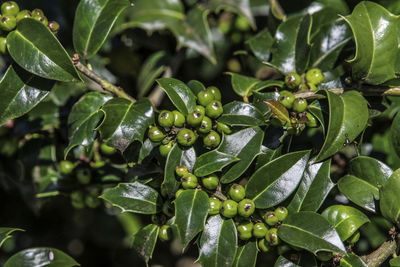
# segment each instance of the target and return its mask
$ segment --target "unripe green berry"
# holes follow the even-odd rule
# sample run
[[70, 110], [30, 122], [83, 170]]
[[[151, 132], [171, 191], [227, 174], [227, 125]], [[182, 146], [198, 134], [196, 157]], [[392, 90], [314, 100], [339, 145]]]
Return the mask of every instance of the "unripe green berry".
[[284, 207], [281, 206], [281, 207], [276, 208], [274, 212], [279, 221], [284, 221], [286, 218], [288, 214], [288, 210]]
[[206, 89], [201, 91], [197, 94], [197, 101], [200, 105], [205, 106], [206, 106], [211, 102], [214, 100], [214, 96], [211, 91], [210, 91]]
[[280, 91], [280, 95], [278, 99], [278, 101], [286, 107], [286, 108], [291, 109], [293, 107], [293, 103], [295, 99], [295, 96], [290, 92], [286, 90], [282, 90], [284, 91]]
[[251, 238], [252, 237], [253, 223], [250, 221], [246, 222], [241, 223], [237, 226], [238, 238], [242, 240], [247, 240]]
[[60, 172], [64, 174], [68, 174], [72, 173], [72, 172], [75, 167], [75, 166], [72, 162], [67, 160], [64, 160], [60, 162]]
[[32, 15], [30, 11], [28, 10], [21, 10], [16, 16], [16, 21], [18, 22], [23, 19], [25, 18], [29, 18], [33, 16]]
[[211, 190], [215, 190], [217, 187], [219, 183], [219, 179], [217, 175], [213, 174], [207, 177], [203, 177], [202, 179], [202, 183], [205, 188]]
[[77, 180], [82, 184], [89, 184], [91, 179], [91, 174], [90, 169], [86, 168], [81, 168], [83, 169], [78, 169], [76, 173]]
[[277, 224], [279, 220], [275, 213], [276, 212], [270, 211], [269, 211], [264, 214], [264, 219], [267, 224], [271, 226], [273, 226]]
[[175, 193], [175, 198], [178, 198], [180, 194], [184, 191], [184, 189], [180, 189], [176, 191], [178, 192]]
[[247, 217], [251, 216], [254, 212], [255, 210], [255, 206], [254, 202], [250, 199], [242, 199], [238, 204], [238, 211], [239, 215], [243, 217]]
[[98, 207], [101, 203], [100, 199], [90, 194], [89, 194], [85, 196], [85, 202], [86, 206], [90, 208], [94, 208]]
[[34, 17], [34, 19], [35, 19], [43, 24], [43, 25], [48, 26], [48, 20], [46, 16], [40, 16], [38, 17]]
[[73, 191], [70, 195], [71, 200], [71, 204], [74, 208], [79, 209], [81, 209], [85, 207], [84, 198], [83, 193], [80, 191]]
[[149, 139], [154, 142], [158, 142], [162, 141], [165, 137], [165, 135], [158, 127], [154, 126], [150, 126], [149, 128], [148, 135]]
[[321, 251], [317, 252], [316, 256], [318, 260], [323, 261], [327, 261], [331, 260], [333, 256], [332, 252], [324, 251]]
[[174, 126], [179, 127], [183, 127], [185, 122], [186, 122], [185, 116], [180, 112], [177, 110], [176, 110], [172, 111], [172, 112], [174, 116]]
[[288, 74], [285, 77], [285, 83], [288, 88], [293, 89], [297, 88], [301, 83], [301, 78], [298, 73], [293, 72]]
[[213, 94], [215, 100], [221, 101], [221, 94], [220, 90], [216, 87], [215, 86], [211, 86], [206, 89]]
[[100, 152], [101, 150], [102, 154], [107, 155], [112, 155], [116, 153], [116, 149], [104, 143], [103, 142], [100, 146]]
[[32, 10], [31, 15], [32, 13], [32, 17], [39, 17], [44, 16], [44, 12], [40, 9], [36, 8], [37, 9]]
[[353, 235], [346, 240], [348, 243], [353, 244], [357, 243], [360, 237], [360, 233], [357, 229], [357, 231], [353, 233]]
[[194, 111], [187, 115], [187, 117], [186, 120], [189, 125], [193, 127], [199, 127], [202, 122], [204, 116], [201, 112], [197, 111]]
[[193, 174], [190, 174], [190, 173], [185, 176], [181, 178], [182, 186], [185, 189], [195, 189], [198, 185], [198, 181], [197, 177]]
[[324, 76], [321, 71], [321, 70], [317, 68], [313, 68], [313, 69], [308, 70], [305, 75], [305, 78], [307, 82], [308, 83], [317, 85], [323, 82], [324, 80]]
[[245, 196], [245, 189], [242, 185], [234, 183], [230, 188], [228, 192], [228, 194], [232, 200], [236, 201], [237, 202], [241, 201]]
[[169, 241], [172, 237], [172, 231], [171, 226], [167, 225], [162, 225], [159, 231], [159, 235], [158, 236], [161, 241]]
[[218, 133], [214, 131], [210, 131], [203, 139], [203, 141], [204, 145], [208, 148], [213, 148], [217, 147], [220, 143], [221, 139], [219, 134]]
[[0, 28], [5, 31], [11, 31], [15, 29], [16, 25], [16, 18], [14, 16], [2, 15], [0, 21]]
[[292, 250], [290, 246], [286, 244], [282, 244], [277, 247], [277, 251], [278, 255], [283, 255]]
[[211, 102], [206, 106], [206, 115], [211, 118], [215, 119], [219, 117], [223, 112], [222, 102], [215, 100]]
[[194, 144], [197, 138], [195, 134], [192, 130], [185, 128], [181, 130], [180, 130], [177, 135], [177, 140], [180, 145], [185, 146], [190, 146]]
[[171, 201], [168, 201], [168, 200], [164, 202], [162, 208], [162, 212], [167, 216], [172, 217], [174, 214], [174, 207], [173, 203], [169, 202]]
[[7, 41], [6, 37], [0, 37], [0, 52], [3, 54], [7, 54]]
[[271, 246], [269, 244], [266, 240], [265, 238], [258, 240], [258, 248], [263, 252], [268, 252], [272, 250]]
[[175, 171], [178, 176], [182, 177], [188, 174], [189, 174], [188, 168], [186, 166], [178, 165], [177, 167], [176, 165]]
[[161, 144], [159, 147], [159, 151], [161, 156], [163, 157], [167, 157], [169, 153], [172, 149], [173, 148], [173, 144], [172, 142], [168, 142], [168, 143], [164, 145], [165, 144]]
[[219, 199], [214, 197], [210, 197], [209, 199], [210, 203], [209, 215], [215, 215], [219, 213], [221, 208], [222, 203]]
[[305, 111], [306, 110], [308, 105], [307, 100], [306, 100], [302, 98], [296, 98], [293, 103], [293, 111], [300, 113]]
[[2, 15], [16, 16], [19, 12], [20, 11], [19, 7], [17, 3], [13, 1], [5, 1], [1, 6], [1, 11]]
[[237, 215], [237, 211], [238, 203], [232, 200], [228, 200], [230, 199], [223, 201], [220, 211], [221, 215], [222, 215], [227, 218], [232, 218], [236, 216]]
[[201, 133], [204, 134], [209, 133], [212, 128], [212, 123], [211, 119], [206, 116], [204, 116], [202, 121], [200, 125], [197, 130]]
[[205, 107], [200, 105], [196, 105], [193, 111], [196, 112], [202, 113], [201, 114], [203, 117], [205, 114]]
[[167, 110], [162, 110], [164, 111], [161, 111], [158, 117], [158, 121], [159, 125], [163, 127], [168, 128], [172, 127], [174, 123], [174, 116], [172, 112]]
[[318, 126], [318, 122], [316, 118], [309, 112], [306, 115], [307, 120], [308, 118], [307, 126], [312, 127], [316, 127]]
[[57, 34], [60, 28], [60, 26], [58, 22], [54, 21], [49, 21], [48, 26], [51, 31], [55, 34]]
[[220, 133], [231, 134], [232, 132], [231, 128], [227, 125], [223, 123], [219, 122], [217, 122], [217, 131]]
[[272, 246], [276, 246], [280, 243], [279, 240], [277, 232], [277, 228], [270, 228], [267, 233], [265, 237], [265, 238], [270, 245]]
[[253, 236], [255, 236], [257, 238], [264, 238], [268, 231], [268, 230], [267, 226], [263, 223], [261, 222], [257, 222], [259, 223], [254, 224], [253, 231]]
[[93, 168], [98, 169], [104, 167], [106, 163], [104, 163], [106, 162], [101, 160], [97, 160], [93, 162], [90, 162], [90, 166]]

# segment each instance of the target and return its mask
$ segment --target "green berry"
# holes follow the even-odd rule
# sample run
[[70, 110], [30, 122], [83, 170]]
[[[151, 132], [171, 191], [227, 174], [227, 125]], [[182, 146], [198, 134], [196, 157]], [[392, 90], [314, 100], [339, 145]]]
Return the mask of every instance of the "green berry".
[[208, 148], [213, 148], [217, 147], [220, 143], [221, 139], [219, 134], [218, 133], [214, 131], [210, 131], [203, 139], [203, 141], [204, 145]]
[[255, 210], [255, 206], [254, 202], [250, 199], [242, 199], [238, 204], [238, 214], [243, 217], [247, 217], [251, 216], [254, 212]]
[[195, 134], [192, 130], [185, 128], [184, 128], [180, 130], [177, 135], [177, 140], [180, 145], [185, 146], [190, 146], [194, 144], [197, 138]]
[[212, 197], [209, 198], [210, 204], [209, 215], [215, 215], [219, 213], [221, 208], [222, 203], [221, 202], [218, 198]]
[[159, 236], [158, 236], [161, 241], [169, 241], [172, 237], [172, 231], [171, 226], [167, 225], [163, 225], [163, 227], [162, 225], [159, 232]]
[[149, 129], [148, 136], [150, 140], [154, 142], [158, 142], [162, 141], [165, 137], [165, 134], [156, 126], [150, 126]]
[[278, 255], [282, 255], [287, 253], [288, 252], [292, 250], [290, 246], [286, 244], [282, 244], [278, 246], [277, 249]]
[[199, 104], [203, 106], [207, 106], [208, 104], [214, 100], [214, 96], [211, 91], [210, 91], [206, 89], [201, 91], [197, 94], [197, 100]]
[[299, 90], [302, 91], [317, 91], [318, 89], [316, 85], [311, 83], [304, 83], [300, 85]]
[[85, 202], [86, 206], [90, 208], [94, 208], [98, 207], [101, 203], [100, 199], [90, 194], [89, 194], [85, 196]]
[[277, 228], [272, 228], [270, 229], [269, 229], [265, 237], [265, 238], [270, 245], [273, 246], [277, 246], [279, 244], [279, 240], [277, 232]]
[[75, 167], [75, 166], [72, 162], [67, 160], [64, 160], [60, 162], [60, 172], [64, 174], [68, 174], [72, 173], [72, 172]]
[[163, 204], [162, 208], [162, 212], [167, 216], [172, 217], [174, 213], [174, 207], [173, 203], [172, 203], [169, 201], [165, 201]]
[[210, 118], [206, 116], [204, 116], [200, 125], [197, 130], [201, 133], [204, 134], [209, 133], [212, 128], [212, 122]]
[[51, 31], [55, 34], [57, 34], [60, 28], [60, 26], [58, 22], [54, 21], [49, 21], [48, 26]]
[[172, 127], [174, 123], [174, 116], [172, 112], [167, 110], [162, 110], [164, 111], [161, 111], [158, 117], [158, 121], [159, 125], [163, 127], [168, 128]]
[[276, 208], [274, 212], [279, 221], [284, 221], [288, 214], [288, 210], [284, 207], [280, 207]]
[[168, 142], [168, 143], [164, 145], [165, 144], [160, 145], [159, 148], [160, 155], [163, 157], [167, 157], [173, 146], [173, 143], [172, 142]]
[[172, 111], [172, 112], [174, 116], [174, 126], [179, 127], [183, 127], [185, 122], [186, 122], [185, 116], [180, 112], [177, 110], [176, 110]]
[[246, 222], [241, 223], [237, 226], [238, 238], [242, 240], [247, 240], [251, 238], [252, 237], [253, 223], [250, 221]]
[[318, 122], [316, 118], [309, 112], [306, 115], [307, 120], [308, 118], [307, 126], [312, 127], [316, 127], [318, 126]]
[[327, 261], [331, 260], [333, 256], [332, 252], [324, 251], [318, 251], [316, 255], [318, 260], [323, 261]]
[[223, 123], [217, 122], [217, 131], [220, 133], [231, 134], [232, 132], [231, 128], [227, 125]]
[[36, 17], [32, 17], [35, 19], [43, 24], [43, 25], [48, 26], [48, 20], [46, 16], [40, 16]]
[[28, 10], [21, 10], [16, 16], [16, 21], [18, 22], [23, 19], [25, 18], [29, 18], [33, 16], [32, 15], [30, 11]]
[[297, 112], [298, 113], [304, 112], [307, 108], [308, 105], [307, 100], [306, 100], [302, 98], [296, 98], [293, 103], [293, 111]]
[[3, 54], [7, 54], [7, 41], [6, 37], [0, 37], [0, 52]]
[[221, 101], [221, 93], [219, 89], [218, 88], [214, 86], [211, 86], [206, 89], [211, 92], [213, 95], [215, 100]]
[[178, 192], [175, 193], [175, 198], [178, 198], [180, 194], [184, 191], [184, 189], [180, 189], [176, 191]]
[[197, 111], [194, 111], [189, 114], [188, 115], [186, 119], [188, 124], [193, 127], [197, 127], [201, 125], [204, 116], [201, 112]]
[[0, 28], [5, 31], [11, 31], [15, 29], [16, 25], [16, 18], [14, 16], [2, 15], [0, 21]]
[[215, 119], [219, 117], [223, 112], [222, 102], [215, 100], [211, 102], [206, 106], [206, 115], [211, 118]]
[[228, 194], [230, 197], [232, 199], [237, 202], [241, 201], [245, 196], [245, 189], [242, 185], [234, 183], [230, 188], [228, 192]]
[[178, 165], [177, 167], [176, 165], [175, 171], [178, 176], [182, 177], [188, 174], [189, 174], [188, 168], [186, 166]]
[[236, 216], [237, 215], [237, 211], [238, 203], [232, 200], [225, 200], [222, 204], [220, 211], [220, 212], [224, 217], [228, 218], [232, 218]]
[[202, 183], [205, 188], [211, 190], [215, 190], [217, 187], [219, 183], [219, 179], [217, 175], [213, 174], [207, 177], [203, 177], [202, 179]]
[[190, 173], [185, 176], [181, 178], [182, 186], [185, 189], [195, 189], [198, 185], [198, 181], [197, 177], [193, 174], [190, 174]]
[[78, 169], [76, 173], [77, 180], [82, 184], [89, 184], [91, 179], [91, 174], [90, 169], [86, 168], [81, 168], [83, 169]]
[[357, 243], [360, 237], [360, 232], [358, 230], [354, 233], [353, 234], [353, 235], [346, 240], [348, 243], [353, 244]]
[[257, 222], [259, 223], [254, 224], [253, 231], [253, 236], [255, 236], [257, 238], [264, 238], [268, 231], [268, 230], [267, 226], [263, 223], [261, 222]]
[[91, 167], [96, 169], [104, 167], [106, 163], [104, 162], [106, 161], [97, 160], [93, 162], [90, 162], [90, 165]]
[[295, 96], [290, 92], [286, 90], [282, 90], [284, 91], [280, 91], [280, 95], [278, 99], [278, 101], [286, 107], [286, 108], [291, 109], [293, 107], [293, 103], [295, 99]]
[[324, 81], [324, 76], [321, 71], [320, 69], [314, 68], [309, 70], [308, 70], [305, 75], [305, 78], [307, 82], [308, 83], [316, 85], [318, 85]]
[[288, 74], [285, 77], [285, 83], [288, 88], [293, 89], [297, 88], [301, 83], [301, 78], [298, 73], [293, 72]]
[[276, 214], [272, 211], [269, 211], [264, 214], [264, 219], [267, 224], [271, 226], [273, 226], [277, 224], [279, 220]]
[[205, 114], [205, 107], [200, 105], [196, 105], [193, 111], [196, 112], [202, 113], [201, 114], [203, 117]]
[[267, 242], [265, 238], [261, 239], [258, 242], [258, 248], [263, 252], [267, 252], [271, 251], [272, 248], [271, 247], [268, 242]]
[[101, 150], [102, 154], [107, 155], [112, 155], [116, 153], [116, 149], [104, 143], [103, 142], [100, 146], [100, 152]]
[[17, 3], [13, 1], [5, 1], [1, 6], [1, 13], [4, 15], [12, 16], [16, 16], [19, 12], [20, 11], [19, 7]]
[[40, 9], [36, 8], [37, 9], [32, 10], [31, 15], [32, 13], [32, 17], [39, 17], [44, 16], [44, 12]]
[[80, 191], [73, 191], [70, 195], [71, 200], [71, 204], [74, 208], [79, 209], [81, 209], [85, 207], [84, 198], [83, 193]]

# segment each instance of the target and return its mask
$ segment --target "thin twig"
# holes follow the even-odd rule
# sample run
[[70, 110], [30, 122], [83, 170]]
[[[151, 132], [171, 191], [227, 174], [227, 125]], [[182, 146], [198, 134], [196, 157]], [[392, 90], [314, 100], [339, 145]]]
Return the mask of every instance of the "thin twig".
[[397, 245], [395, 240], [391, 240], [385, 242], [378, 248], [370, 254], [365, 256], [362, 256], [361, 259], [366, 263], [368, 267], [377, 267], [384, 263], [390, 256], [396, 252], [396, 249]]

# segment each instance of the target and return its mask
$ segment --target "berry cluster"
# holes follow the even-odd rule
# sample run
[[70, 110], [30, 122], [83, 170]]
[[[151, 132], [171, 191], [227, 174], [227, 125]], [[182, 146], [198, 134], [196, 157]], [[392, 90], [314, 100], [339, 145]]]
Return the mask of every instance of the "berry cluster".
[[149, 126], [148, 136], [151, 141], [156, 142], [162, 142], [159, 148], [160, 154], [164, 157], [166, 157], [176, 141], [180, 146], [192, 146], [196, 141], [199, 136], [203, 136], [203, 143], [206, 148], [212, 149], [218, 146], [221, 140], [220, 133], [230, 134], [231, 130], [228, 125], [215, 121], [223, 112], [221, 100], [221, 94], [218, 88], [214, 86], [212, 86], [197, 93], [197, 101], [199, 105], [195, 107], [194, 111], [190, 113], [185, 117], [182, 113], [177, 110], [170, 111], [166, 110], [162, 110], [159, 114], [158, 121], [159, 126]]
[[0, 25], [0, 29], [2, 30], [0, 38], [0, 53], [6, 54], [7, 50], [6, 45], [7, 44], [6, 37], [8, 33], [16, 28], [17, 23], [21, 20], [25, 18], [32, 18], [38, 20], [46, 26], [55, 34], [59, 31], [60, 25], [55, 21], [48, 21], [48, 20], [44, 13], [41, 9], [35, 9], [31, 11], [27, 10], [21, 10], [16, 2], [12, 1], [5, 1], [1, 6]]
[[271, 124], [278, 127], [284, 126], [288, 126], [289, 133], [298, 134], [302, 128], [306, 125], [310, 127], [318, 127], [318, 122], [316, 119], [311, 113], [307, 111], [308, 107], [307, 100], [302, 98], [296, 98], [294, 94], [288, 90], [304, 92], [305, 91], [316, 91], [318, 86], [324, 81], [324, 77], [321, 71], [316, 68], [314, 68], [307, 71], [303, 77], [303, 78], [298, 74], [294, 72], [285, 76], [285, 81], [286, 89], [279, 92], [279, 96], [278, 101], [286, 108], [292, 111], [290, 121], [291, 121], [290, 125], [276, 117], [271, 118]]

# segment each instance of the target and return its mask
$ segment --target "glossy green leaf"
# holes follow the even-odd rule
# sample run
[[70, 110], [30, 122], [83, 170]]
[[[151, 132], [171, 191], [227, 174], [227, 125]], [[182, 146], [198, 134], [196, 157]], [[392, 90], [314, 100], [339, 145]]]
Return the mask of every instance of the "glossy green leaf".
[[187, 247], [188, 243], [200, 232], [204, 229], [206, 220], [208, 214], [209, 206], [209, 198], [206, 192], [202, 190], [184, 190], [175, 201], [175, 218], [174, 223], [177, 227], [177, 233], [183, 248], [183, 250]]
[[7, 70], [0, 82], [0, 126], [9, 120], [22, 116], [27, 113], [42, 101], [49, 93], [54, 83], [53, 82], [28, 73], [17, 65], [11, 65]]
[[104, 113], [104, 119], [98, 129], [103, 140], [109, 145], [123, 152], [130, 144], [136, 140], [143, 143], [145, 133], [149, 126], [154, 123], [154, 111], [151, 102], [147, 99], [140, 100], [134, 103], [124, 98], [113, 98], [104, 104], [101, 109]]
[[327, 219], [330, 223], [330, 224], [334, 226], [342, 241], [346, 240], [354, 234], [360, 227], [366, 223], [371, 222], [366, 215], [357, 209], [350, 206], [340, 205], [333, 205], [324, 210], [321, 215]]
[[349, 168], [348, 173], [363, 179], [364, 180], [375, 186], [379, 186], [384, 185], [393, 173], [393, 170], [385, 164], [377, 159], [365, 156], [359, 156], [352, 159], [349, 163]]
[[342, 259], [341, 257], [340, 263], [340, 267], [367, 267], [367, 266], [361, 259], [361, 258], [353, 254], [349, 253], [350, 254], [346, 254]]
[[328, 160], [320, 163], [309, 164], [305, 170], [302, 179], [298, 188], [294, 196], [291, 201], [287, 207], [287, 209], [291, 212], [308, 211], [312, 211], [316, 212], [321, 206], [331, 190], [334, 186], [330, 178], [330, 167], [332, 161]]
[[247, 128], [235, 133], [230, 135], [224, 135], [221, 145], [219, 146], [217, 150], [224, 153], [229, 154], [240, 159], [240, 160], [231, 167], [219, 178], [222, 183], [229, 183], [235, 180], [243, 174], [247, 169], [253, 161], [257, 155], [261, 152], [261, 148], [264, 135], [264, 132], [258, 127], [254, 127], [252, 128]]
[[187, 84], [190, 89], [191, 89], [195, 96], [196, 95], [197, 97], [197, 94], [201, 91], [206, 89], [206, 86], [205, 88], [204, 84], [197, 80], [190, 80]]
[[98, 92], [89, 92], [82, 97], [79, 101], [75, 103], [70, 112], [68, 118], [68, 126], [69, 124], [68, 134], [70, 142], [64, 153], [65, 158], [66, 158], [71, 149], [79, 145], [84, 146], [90, 146], [94, 141], [96, 137], [96, 132], [95, 130], [98, 124], [103, 117], [103, 112], [99, 110], [103, 104], [112, 98], [112, 96], [102, 94]]
[[392, 59], [397, 57], [399, 51], [398, 26], [398, 17], [394, 15], [378, 4], [368, 1], [361, 1], [354, 9], [351, 15], [344, 18], [352, 29], [356, 45], [356, 53], [354, 58], [349, 61], [352, 66], [352, 74], [355, 79], [364, 81], [371, 84], [380, 84], [395, 77], [396, 70], [396, 61]]
[[113, 25], [119, 16], [126, 8], [130, 6], [130, 0], [82, 0], [77, 7], [73, 27], [73, 41], [75, 50], [84, 58], [88, 59], [95, 55], [104, 43]]
[[210, 0], [208, 4], [210, 9], [216, 9], [216, 11], [218, 11], [222, 9], [235, 12], [236, 13], [240, 14], [246, 18], [253, 28], [254, 29], [256, 28], [255, 21], [255, 20], [251, 11], [250, 1], [248, 0]]
[[186, 116], [193, 111], [196, 105], [196, 97], [187, 85], [181, 81], [173, 78], [161, 78], [156, 81], [162, 89], [166, 92], [171, 101], [175, 106], [178, 110]]
[[383, 186], [380, 191], [380, 209], [383, 216], [392, 222], [397, 223], [399, 219], [400, 213], [400, 203], [398, 200], [400, 189], [400, 169], [397, 169], [391, 176], [388, 180]]
[[225, 266], [227, 267], [231, 266], [234, 260], [237, 247], [237, 233], [235, 225], [232, 219], [227, 220], [223, 219], [220, 215], [216, 215], [209, 218], [206, 224], [203, 232], [200, 239], [200, 245], [198, 262], [204, 266], [211, 267], [221, 267]]
[[326, 131], [326, 136], [325, 141], [317, 157], [317, 161], [323, 160], [331, 156], [345, 146], [348, 142], [352, 142], [365, 128], [367, 126], [368, 116], [368, 111], [367, 102], [359, 92], [353, 91], [348, 91], [339, 96], [326, 90], [318, 91], [327, 96], [329, 104], [329, 123], [328, 128]]
[[322, 216], [316, 213], [308, 211], [304, 211], [297, 213], [289, 213], [283, 224], [278, 229], [278, 236], [285, 242], [293, 246], [302, 248], [316, 255], [317, 252], [322, 251], [327, 251], [339, 253], [345, 253], [345, 248], [338, 234], [333, 226]]
[[100, 197], [107, 201], [114, 206], [118, 207], [124, 212], [131, 212], [143, 214], [153, 214], [158, 213], [161, 202], [161, 198], [156, 190], [146, 185], [142, 184], [138, 182], [132, 183], [121, 183], [117, 186], [103, 193]]
[[52, 32], [40, 22], [34, 19], [28, 19], [30, 18], [19, 21], [16, 30], [12, 31], [7, 37], [7, 48], [10, 55], [21, 67], [30, 72], [44, 78], [66, 82], [81, 80], [68, 54]]
[[279, 256], [274, 265], [274, 267], [313, 267], [318, 266], [315, 258], [312, 254], [308, 253], [302, 253], [295, 256], [297, 256], [297, 260], [291, 259], [293, 260], [289, 260], [283, 256]]
[[[392, 142], [394, 149], [399, 157], [400, 155], [400, 112], [398, 112], [394, 118], [392, 124], [390, 131], [391, 142]], [[1, 83], [0, 85], [1, 87]]]
[[58, 267], [65, 267], [80, 266], [72, 257], [59, 250], [54, 248], [38, 247], [39, 248], [31, 248], [23, 250], [15, 254], [9, 258], [3, 267], [30, 267], [35, 266]]
[[246, 41], [254, 55], [261, 61], [265, 61], [266, 63], [269, 59], [271, 54], [271, 48], [273, 44], [274, 40], [274, 39], [271, 35], [268, 29], [265, 29], [260, 32]]
[[393, 267], [399, 267], [400, 265], [400, 257], [394, 257], [396, 258], [392, 258], [389, 262], [390, 266]]
[[208, 175], [213, 173], [217, 171], [221, 171], [223, 167], [227, 166], [232, 163], [240, 160], [240, 159], [236, 157], [226, 153], [221, 152], [217, 150], [213, 150], [211, 151], [206, 153], [197, 158], [194, 168], [194, 173], [195, 175], [200, 177]]
[[181, 183], [178, 176], [175, 175], [175, 170], [176, 166], [181, 165], [188, 167], [189, 172], [193, 172], [193, 170], [196, 160], [196, 153], [193, 147], [187, 148], [188, 149], [183, 149], [176, 144], [172, 149], [168, 155], [165, 165], [164, 175], [164, 179], [161, 185], [161, 189], [163, 194], [170, 196], [168, 197], [173, 197], [178, 189]]
[[137, 86], [139, 93], [139, 97], [142, 97], [147, 94], [155, 82], [156, 78], [160, 76], [164, 72], [166, 68], [164, 61], [166, 55], [165, 51], [159, 51], [149, 56], [143, 64], [138, 75], [137, 80]]
[[290, 123], [290, 118], [289, 113], [285, 106], [281, 103], [277, 101], [272, 99], [273, 100], [267, 100], [266, 102], [271, 111], [271, 112], [275, 117], [284, 122]]
[[264, 121], [263, 114], [256, 108], [253, 105], [241, 102], [236, 102], [236, 101], [227, 104], [223, 106], [224, 113], [218, 119], [218, 121], [226, 124], [232, 126], [260, 126], [265, 124]]
[[256, 207], [262, 209], [272, 207], [280, 203], [289, 197], [297, 187], [300, 181], [307, 164], [309, 157], [310, 151], [300, 151], [286, 154], [268, 163], [257, 170], [250, 178], [246, 186], [246, 197], [252, 199], [255, 203]]
[[139, 256], [145, 261], [147, 266], [149, 260], [153, 257], [152, 256], [157, 240], [160, 228], [160, 227], [154, 224], [149, 224], [138, 231], [134, 236], [134, 238], [132, 246]]
[[249, 241], [244, 245], [238, 248], [236, 253], [235, 260], [233, 266], [236, 267], [254, 267], [256, 264], [257, 256], [258, 252], [257, 243], [256, 241]]
[[15, 231], [25, 231], [25, 230], [17, 228], [0, 227], [0, 248], [6, 240], [12, 237], [11, 234], [12, 233]]

